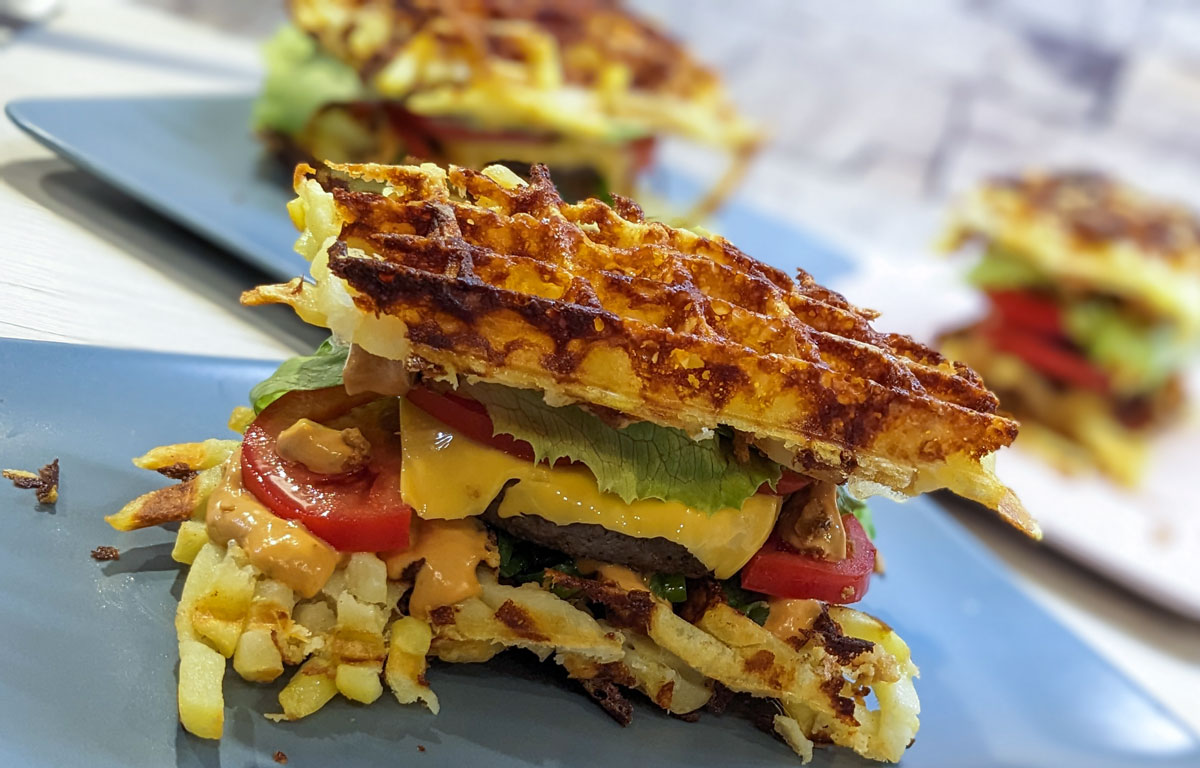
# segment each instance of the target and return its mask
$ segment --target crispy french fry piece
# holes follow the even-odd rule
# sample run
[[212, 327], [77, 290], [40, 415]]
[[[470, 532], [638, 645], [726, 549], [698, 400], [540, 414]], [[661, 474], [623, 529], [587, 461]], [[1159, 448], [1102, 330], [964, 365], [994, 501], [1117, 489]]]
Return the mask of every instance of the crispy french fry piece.
[[774, 730], [784, 741], [801, 759], [802, 764], [807, 764], [812, 760], [813, 752], [813, 743], [805, 734], [800, 724], [793, 718], [783, 715], [775, 715], [773, 722]]
[[269, 629], [261, 628], [247, 629], [239, 636], [233, 656], [234, 670], [245, 680], [264, 683], [273, 681], [283, 673], [284, 669], [283, 659]]
[[431, 644], [431, 654], [443, 662], [454, 664], [467, 663], [485, 663], [507, 649], [501, 643], [482, 640], [455, 640], [439, 636], [434, 638]]
[[371, 703], [382, 694], [381, 676], [386, 655], [386, 646], [383, 633], [388, 615], [380, 605], [358, 601], [348, 589], [337, 598], [337, 620], [329, 644], [330, 655], [338, 663], [335, 678], [338, 691], [350, 699], [364, 703]]
[[129, 531], [161, 524], [192, 519], [203, 519], [208, 499], [221, 480], [222, 466], [214, 466], [204, 470], [191, 479], [147, 493], [131, 501], [116, 513], [106, 516], [105, 520], [114, 528], [121, 531]]
[[293, 613], [295, 622], [305, 628], [315, 636], [321, 636], [328, 635], [333, 629], [336, 624], [336, 615], [326, 602], [320, 599], [299, 602]]
[[383, 689], [380, 676], [383, 670], [383, 664], [379, 662], [362, 662], [351, 664], [347, 663], [339, 664], [335, 677], [335, 683], [338, 691], [351, 700], [364, 704], [370, 704], [376, 700], [382, 695]]
[[[822, 712], [816, 712], [805, 702], [787, 699], [782, 702], [788, 716], [794, 719], [805, 733], [850, 748], [869, 759], [899, 761], [919, 729], [920, 706], [912, 680], [919, 672], [911, 660], [908, 646], [891, 628], [867, 614], [841, 606], [830, 606], [830, 614], [848, 636], [858, 637], [876, 643], [899, 667], [894, 673], [884, 675], [885, 679], [875, 679], [870, 685], [878, 703], [878, 709], [871, 710], [857, 700], [853, 717], [857, 726]], [[860, 678], [854, 682], [856, 686], [863, 682]]]
[[[279, 581], [264, 578], [257, 582], [245, 622], [245, 627], [237, 642], [233, 658], [234, 668], [243, 679], [259, 682], [269, 682], [277, 678], [283, 671], [285, 660], [282, 645], [285, 649], [293, 635], [300, 634], [295, 639], [295, 645], [302, 647], [309, 633], [301, 627], [295, 627], [290, 615], [295, 601], [295, 596], [291, 589]], [[298, 662], [298, 652], [289, 655]]]
[[200, 637], [208, 640], [225, 657], [231, 657], [235, 651], [238, 639], [242, 632], [255, 590], [255, 583], [259, 573], [251, 565], [243, 564], [244, 555], [236, 545], [231, 543], [220, 562], [212, 570], [211, 582], [206, 591], [197, 598], [191, 610], [192, 627]]
[[574, 652], [601, 662], [619, 660], [623, 654], [621, 633], [604, 629], [588, 614], [552, 593], [534, 584], [513, 587], [499, 584], [494, 573], [489, 569], [481, 567], [478, 573], [482, 590], [481, 601], [486, 607], [486, 618], [469, 610], [456, 615], [466, 631], [461, 639], [477, 639], [497, 641], [510, 646], [528, 648], [544, 658], [556, 651]]
[[197, 736], [210, 739], [219, 739], [223, 734], [224, 706], [222, 685], [227, 661], [221, 654], [202, 642], [194, 640], [181, 640], [179, 644], [180, 665], [179, 669], [178, 702], [180, 720], [185, 729]]
[[383, 560], [371, 553], [359, 552], [352, 554], [344, 570], [346, 581], [346, 588], [356, 599], [367, 603], [384, 604], [388, 602], [387, 581], [387, 569]]
[[[760, 674], [746, 675], [747, 661], [752, 668], [758, 665], [750, 660], [757, 656], [758, 650], [735, 649], [702, 629], [679, 618], [668, 607], [656, 606], [649, 624], [649, 634], [656, 644], [682, 658], [687, 658], [690, 665], [705, 676], [719, 681], [734, 690], [758, 696], [776, 697], [792, 689], [798, 689], [795, 669], [778, 664], [775, 658], [769, 659]], [[808, 683], [814, 687], [820, 682], [815, 675], [810, 673]]]
[[187, 520], [181, 523], [171, 555], [172, 559], [180, 563], [189, 565], [193, 563], [201, 548], [209, 542], [205, 524], [199, 521]]
[[275, 720], [297, 720], [312, 714], [319, 710], [339, 692], [335, 681], [336, 665], [324, 656], [314, 656], [301, 665], [288, 683], [280, 692], [278, 698], [283, 714], [267, 716]]
[[142, 469], [157, 470], [180, 465], [184, 468], [195, 471], [205, 470], [223, 464], [241, 444], [239, 440], [208, 439], [201, 442], [176, 444], [157, 447], [133, 460], [134, 465]]
[[625, 655], [623, 662], [637, 681], [636, 687], [662, 708], [675, 714], [687, 714], [704, 706], [712, 696], [712, 689], [707, 680], [677, 657], [661, 648], [646, 636], [628, 631], [625, 635]]
[[329, 577], [319, 593], [335, 603], [339, 600], [340, 596], [348, 591], [348, 583], [345, 568], [337, 568]]
[[[749, 666], [739, 673], [730, 677], [735, 684], [745, 686], [751, 694], [815, 702], [818, 710], [830, 715], [836, 714], [821, 686], [827, 686], [832, 674], [826, 660], [832, 661], [820, 645], [807, 645], [798, 650], [727, 605], [720, 604], [709, 607], [696, 626], [733, 650], [738, 658], [749, 662]], [[895, 679], [899, 674], [894, 662], [872, 651], [861, 667], [853, 661], [835, 666], [853, 674], [860, 670], [881, 677]], [[730, 687], [735, 687], [719, 677], [714, 677]], [[865, 676], [860, 682], [870, 683]]]
[[[556, 661], [564, 667], [572, 678], [585, 682], [598, 679], [639, 690], [661, 708], [675, 714], [687, 714], [705, 705], [712, 696], [711, 683], [672, 654], [660, 648], [649, 638], [639, 633], [626, 631], [624, 635], [624, 656], [620, 661], [601, 664], [576, 654], [568, 653], [556, 653]], [[609, 627], [605, 622], [600, 622], [601, 626]]]
[[[340, 637], [344, 648], [342, 655], [348, 659], [371, 658], [384, 658], [383, 630], [386, 625], [387, 613], [378, 605], [359, 601], [347, 591], [338, 597], [336, 610], [337, 621], [333, 632], [336, 640]], [[364, 657], [363, 653], [370, 654]]]
[[435, 716], [439, 710], [439, 703], [436, 695], [431, 689], [425, 677], [427, 656], [431, 646], [432, 632], [428, 624], [414, 617], [406, 616], [393, 622], [389, 631], [389, 648], [385, 671], [385, 677], [389, 687], [400, 704], [411, 704], [421, 700]]
[[192, 612], [198, 599], [209, 591], [213, 582], [215, 569], [224, 557], [225, 548], [209, 542], [201, 547], [188, 571], [177, 609], [175, 623], [177, 634], [180, 641], [199, 639], [192, 624]]
[[[820, 644], [794, 648], [724, 603], [710, 605], [695, 626], [674, 613], [669, 605], [652, 598], [648, 591], [630, 590], [612, 583], [572, 577], [551, 571], [548, 576], [556, 583], [584, 590], [590, 600], [602, 602], [625, 621], [641, 625], [656, 645], [683, 660], [697, 672], [721, 683], [733, 690], [765, 698], [793, 699], [810, 703], [819, 711], [835, 717], [838, 713], [827, 690], [834, 677], [841, 680], [844, 664], [835, 663]], [[894, 660], [889, 664], [890, 657], [873, 651], [864, 653], [862, 666], [853, 670], [855, 674], [891, 675], [893, 680], [899, 676]]]

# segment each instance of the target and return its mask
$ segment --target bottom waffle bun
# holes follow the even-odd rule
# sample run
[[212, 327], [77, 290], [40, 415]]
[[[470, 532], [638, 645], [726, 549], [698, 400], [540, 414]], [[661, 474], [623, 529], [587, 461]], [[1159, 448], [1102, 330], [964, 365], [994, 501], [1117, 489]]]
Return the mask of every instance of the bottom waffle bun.
[[319, 588], [302, 595], [259, 566], [236, 541], [213, 541], [204, 518], [211, 496], [240, 457], [238, 441], [210, 441], [157, 448], [135, 461], [142, 468], [168, 471], [186, 480], [135, 499], [108, 519], [117, 529], [128, 530], [175, 521], [181, 523], [172, 556], [188, 571], [174, 620], [179, 642], [179, 717], [185, 729], [200, 737], [220, 738], [225, 720], [224, 687], [229, 662], [243, 682], [268, 683], [288, 675], [270, 719], [290, 722], [308, 717], [338, 695], [368, 705], [389, 690], [400, 703], [422, 706], [433, 716], [438, 714], [437, 677], [428, 660], [478, 664], [506, 651], [526, 651], [557, 665], [621, 724], [635, 716], [633, 697], [689, 720], [721, 713], [733, 693], [768, 703], [774, 732], [807, 763], [816, 742], [838, 744], [873, 760], [898, 761], [917, 733], [919, 705], [913, 684], [917, 671], [904, 641], [887, 625], [857, 610], [813, 601], [810, 619], [792, 632], [769, 631], [728, 604], [717, 581], [694, 580], [686, 603], [675, 606], [601, 563], [590, 576], [547, 569], [541, 581], [515, 584], [500, 575], [493, 533], [475, 572], [479, 591], [453, 603], [424, 610], [416, 598], [422, 576], [393, 553], [344, 553]]

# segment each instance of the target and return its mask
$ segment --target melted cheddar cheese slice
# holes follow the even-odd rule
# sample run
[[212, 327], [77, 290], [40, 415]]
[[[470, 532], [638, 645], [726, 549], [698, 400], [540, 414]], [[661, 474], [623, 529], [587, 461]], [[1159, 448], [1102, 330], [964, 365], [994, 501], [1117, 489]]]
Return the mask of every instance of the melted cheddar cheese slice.
[[712, 514], [675, 502], [641, 499], [628, 504], [616, 495], [600, 491], [592, 474], [584, 466], [550, 466], [530, 463], [465, 437], [407, 401], [401, 400], [400, 416], [403, 457], [400, 487], [404, 498], [422, 519], [454, 520], [482, 514], [509, 481], [518, 480], [507, 491], [498, 509], [499, 516], [536, 515], [561, 526], [573, 523], [593, 524], [636, 538], [662, 537], [681, 545], [722, 579], [735, 574], [764, 543], [778, 518], [781, 497], [760, 494], [750, 497], [740, 509], [724, 509]]

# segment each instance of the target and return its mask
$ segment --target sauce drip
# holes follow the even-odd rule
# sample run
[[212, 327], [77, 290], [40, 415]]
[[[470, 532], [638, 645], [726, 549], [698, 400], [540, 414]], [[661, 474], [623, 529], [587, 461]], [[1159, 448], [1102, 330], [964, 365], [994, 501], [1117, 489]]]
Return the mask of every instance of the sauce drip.
[[764, 628], [784, 641], [811, 629], [815, 619], [822, 613], [822, 602], [811, 599], [794, 599], [772, 598], [768, 601], [769, 613]]
[[338, 565], [339, 555], [331, 546], [315, 536], [299, 523], [276, 516], [243, 487], [241, 479], [241, 456], [240, 449], [228, 460], [221, 482], [209, 498], [206, 515], [206, 528], [210, 541], [224, 546], [232, 539], [245, 551], [250, 563], [269, 577], [282, 582], [305, 598], [315, 596], [325, 584]]
[[476, 574], [477, 565], [488, 558], [488, 536], [482, 525], [474, 519], [450, 520], [414, 520], [411, 535], [415, 543], [407, 550], [383, 555], [390, 579], [399, 579], [411, 564], [424, 560], [416, 577], [409, 602], [409, 614], [425, 620], [434, 608], [454, 604], [468, 598], [478, 596], [482, 590]]
[[788, 503], [779, 519], [779, 530], [785, 542], [800, 552], [820, 554], [827, 561], [839, 561], [847, 558], [847, 540], [837, 503], [836, 485], [826, 482], [813, 483], [806, 499], [803, 495], [794, 496]]
[[357, 470], [366, 464], [370, 453], [370, 444], [358, 428], [336, 429], [328, 427], [307, 418], [301, 418], [280, 433], [276, 443], [276, 450], [282, 458], [302, 464], [310, 471], [323, 474], [340, 474]]

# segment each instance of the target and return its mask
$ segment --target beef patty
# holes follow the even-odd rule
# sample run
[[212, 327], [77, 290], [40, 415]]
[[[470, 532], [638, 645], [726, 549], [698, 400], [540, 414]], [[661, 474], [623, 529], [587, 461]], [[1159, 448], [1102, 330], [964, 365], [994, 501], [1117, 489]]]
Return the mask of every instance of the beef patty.
[[684, 547], [663, 537], [639, 538], [613, 531], [596, 524], [578, 523], [559, 525], [539, 516], [526, 514], [504, 518], [498, 515], [497, 510], [503, 497], [503, 490], [481, 516], [487, 523], [516, 537], [552, 549], [560, 551], [574, 558], [588, 558], [604, 562], [625, 565], [643, 572], [679, 573], [691, 578], [699, 578], [708, 574], [710, 570]]

